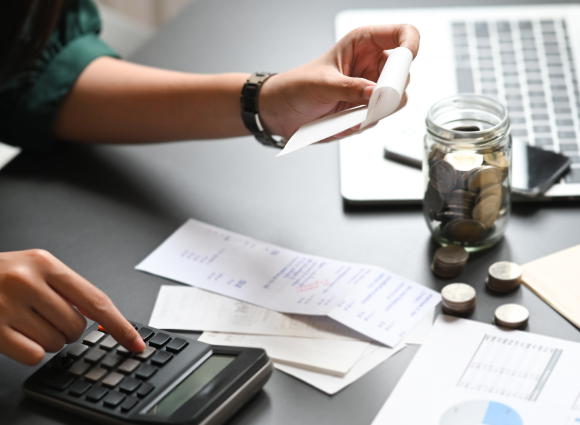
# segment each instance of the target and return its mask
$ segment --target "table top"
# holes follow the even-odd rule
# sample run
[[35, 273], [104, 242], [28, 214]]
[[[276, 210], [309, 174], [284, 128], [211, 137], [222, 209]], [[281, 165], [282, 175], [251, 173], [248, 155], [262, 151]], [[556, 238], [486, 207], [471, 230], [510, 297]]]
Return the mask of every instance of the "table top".
[[[66, 146], [45, 156], [22, 154], [0, 172], [0, 252], [44, 247], [107, 293], [127, 317], [141, 323], [148, 323], [160, 285], [174, 283], [134, 270], [134, 266], [190, 217], [287, 248], [335, 259], [381, 266], [439, 291], [448, 282], [435, 277], [428, 268], [435, 248], [419, 206], [356, 208], [345, 205], [339, 194], [338, 144], [319, 145], [275, 160], [276, 151], [262, 146], [249, 137], [225, 140], [172, 143], [143, 146]], [[348, 8], [389, 8], [401, 3], [394, 0], [290, 0], [197, 0], [165, 27], [131, 59], [139, 63], [182, 71], [208, 73], [225, 72], [284, 71], [310, 61], [333, 46], [335, 13]], [[579, 243], [580, 203], [516, 204], [504, 239], [495, 248], [473, 255], [461, 279], [478, 290], [478, 306], [472, 318], [490, 324], [495, 307], [508, 302], [520, 302], [531, 311], [529, 331], [580, 342], [580, 332], [526, 288], [499, 297], [486, 291], [484, 283], [488, 268], [494, 261], [509, 260], [522, 264]], [[334, 424], [370, 424], [417, 351], [417, 347], [408, 347], [339, 393], [331, 397], [277, 370], [263, 391], [234, 417], [231, 424], [291, 424], [300, 423]], [[77, 417], [26, 399], [20, 385], [35, 370], [0, 356], [0, 402], [3, 424], [77, 424]], [[405, 7], [469, 5], [473, 2], [407, 0]], [[502, 0], [492, 0], [485, 4], [504, 4]]]

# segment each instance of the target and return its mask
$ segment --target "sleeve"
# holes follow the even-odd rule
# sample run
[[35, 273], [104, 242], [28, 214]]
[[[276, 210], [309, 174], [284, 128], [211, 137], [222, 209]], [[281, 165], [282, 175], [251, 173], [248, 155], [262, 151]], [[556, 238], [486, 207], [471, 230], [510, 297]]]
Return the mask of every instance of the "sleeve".
[[0, 88], [0, 141], [34, 151], [50, 151], [56, 142], [51, 133], [52, 126], [61, 105], [82, 72], [92, 61], [101, 56], [119, 57], [117, 53], [99, 39], [100, 21], [95, 6], [88, 1], [80, 0], [62, 12], [59, 22], [52, 35], [37, 69], [24, 79], [25, 84], [7, 84], [5, 88]]

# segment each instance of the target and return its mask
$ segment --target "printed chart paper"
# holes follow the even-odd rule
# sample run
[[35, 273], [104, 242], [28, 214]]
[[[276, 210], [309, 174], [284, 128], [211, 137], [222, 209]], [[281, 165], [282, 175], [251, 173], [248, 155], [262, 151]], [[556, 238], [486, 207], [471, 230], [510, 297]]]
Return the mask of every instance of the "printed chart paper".
[[391, 51], [388, 59], [380, 75], [369, 101], [369, 106], [360, 106], [339, 112], [319, 119], [304, 125], [293, 135], [284, 148], [277, 156], [282, 156], [347, 130], [359, 124], [361, 130], [395, 112], [399, 105], [404, 92], [413, 56], [410, 50], [404, 47], [400, 47]]
[[520, 331], [508, 330], [477, 322], [445, 316], [439, 316], [429, 336], [418, 352], [391, 395], [375, 419], [373, 425], [393, 424], [402, 425], [459, 425], [478, 424], [501, 425], [544, 425], [548, 424], [571, 425], [580, 423], [580, 344]]
[[263, 242], [190, 219], [135, 268], [137, 269], [281, 312], [288, 313], [328, 316], [345, 325], [388, 346], [394, 347], [440, 302], [440, 296], [437, 292], [378, 267], [338, 261], [308, 255]]
[[279, 363], [325, 374], [343, 377], [354, 365], [371, 343], [362, 341], [303, 338], [272, 336], [232, 334], [204, 332], [198, 340], [208, 344], [244, 347], [263, 348], [271, 359]]

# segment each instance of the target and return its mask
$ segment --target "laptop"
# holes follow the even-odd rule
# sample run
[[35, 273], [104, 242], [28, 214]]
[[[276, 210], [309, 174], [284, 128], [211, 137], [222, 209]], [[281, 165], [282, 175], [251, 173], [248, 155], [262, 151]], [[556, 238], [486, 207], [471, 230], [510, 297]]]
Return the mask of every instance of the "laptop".
[[580, 56], [580, 5], [538, 5], [534, 6], [510, 6], [408, 9], [346, 10], [337, 15], [335, 22], [337, 40], [358, 26], [397, 23], [411, 23], [421, 32], [421, 44], [418, 56], [411, 66], [411, 82], [407, 91], [409, 100], [405, 108], [382, 121], [372, 129], [339, 141], [341, 195], [346, 202], [356, 204], [402, 204], [421, 203], [423, 196], [424, 177], [421, 170], [386, 158], [385, 148], [410, 157], [422, 157], [426, 113], [436, 101], [458, 93], [476, 93], [495, 97], [507, 106], [510, 114], [512, 137], [541, 148], [563, 153], [573, 161], [570, 170], [540, 198], [541, 200], [580, 199], [580, 102], [576, 62]]

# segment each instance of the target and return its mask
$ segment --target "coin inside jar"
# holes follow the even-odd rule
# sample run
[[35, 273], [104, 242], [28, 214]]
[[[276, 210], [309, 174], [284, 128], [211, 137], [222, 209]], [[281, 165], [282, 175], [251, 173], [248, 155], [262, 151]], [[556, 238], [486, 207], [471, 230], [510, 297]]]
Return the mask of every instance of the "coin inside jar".
[[471, 191], [477, 191], [489, 185], [496, 183], [500, 183], [503, 179], [503, 175], [500, 169], [496, 167], [490, 165], [481, 167], [469, 177], [467, 184], [467, 188]]
[[498, 218], [501, 205], [501, 199], [497, 196], [488, 196], [480, 199], [473, 209], [472, 214], [473, 219], [481, 222], [486, 229], [490, 228]]
[[449, 203], [469, 202], [471, 203], [475, 200], [476, 196], [477, 196], [475, 192], [472, 192], [464, 190], [458, 189], [459, 190], [454, 190], [450, 192], [442, 194], [443, 199]]
[[522, 329], [526, 327], [529, 319], [529, 311], [524, 307], [518, 304], [506, 304], [499, 307], [495, 310], [494, 321], [497, 326], [512, 329]]
[[494, 291], [503, 293], [512, 291], [520, 286], [522, 279], [522, 269], [518, 264], [506, 261], [497, 262], [488, 268], [488, 276], [486, 280], [486, 284], [488, 288]]
[[437, 190], [431, 185], [428, 185], [424, 197], [424, 206], [427, 210], [429, 216], [431, 220], [435, 219], [436, 214], [444, 210], [445, 203], [441, 196], [441, 193]]
[[465, 219], [461, 220], [458, 220], [448, 224], [445, 228], [446, 235], [453, 240], [466, 243], [473, 243], [482, 240], [486, 235], [487, 231], [483, 224], [478, 221], [471, 219]]
[[483, 164], [483, 155], [477, 154], [470, 152], [459, 152], [455, 152], [449, 153], [445, 155], [445, 161], [452, 165], [457, 171], [466, 172], [478, 167]]
[[489, 185], [481, 189], [481, 191], [477, 199], [481, 199], [490, 196], [497, 196], [501, 198], [503, 193], [503, 187], [501, 183], [497, 183]]
[[509, 166], [509, 162], [508, 160], [502, 152], [494, 152], [492, 153], [484, 154], [484, 160], [487, 164], [492, 165], [497, 167], [501, 170], [507, 169]]
[[446, 247], [442, 247], [436, 250], [431, 267], [432, 271], [437, 275], [444, 278], [449, 278], [457, 276], [461, 274], [465, 268], [469, 255], [464, 248], [455, 245], [451, 245]]
[[469, 315], [475, 310], [476, 304], [476, 292], [474, 288], [469, 285], [462, 283], [455, 283], [445, 286], [441, 291], [443, 311], [449, 314], [463, 316]]
[[445, 161], [439, 160], [434, 163], [430, 168], [429, 173], [430, 181], [433, 186], [436, 189], [441, 192], [448, 192], [452, 190], [455, 186], [457, 178], [457, 174], [455, 170], [452, 165]]

